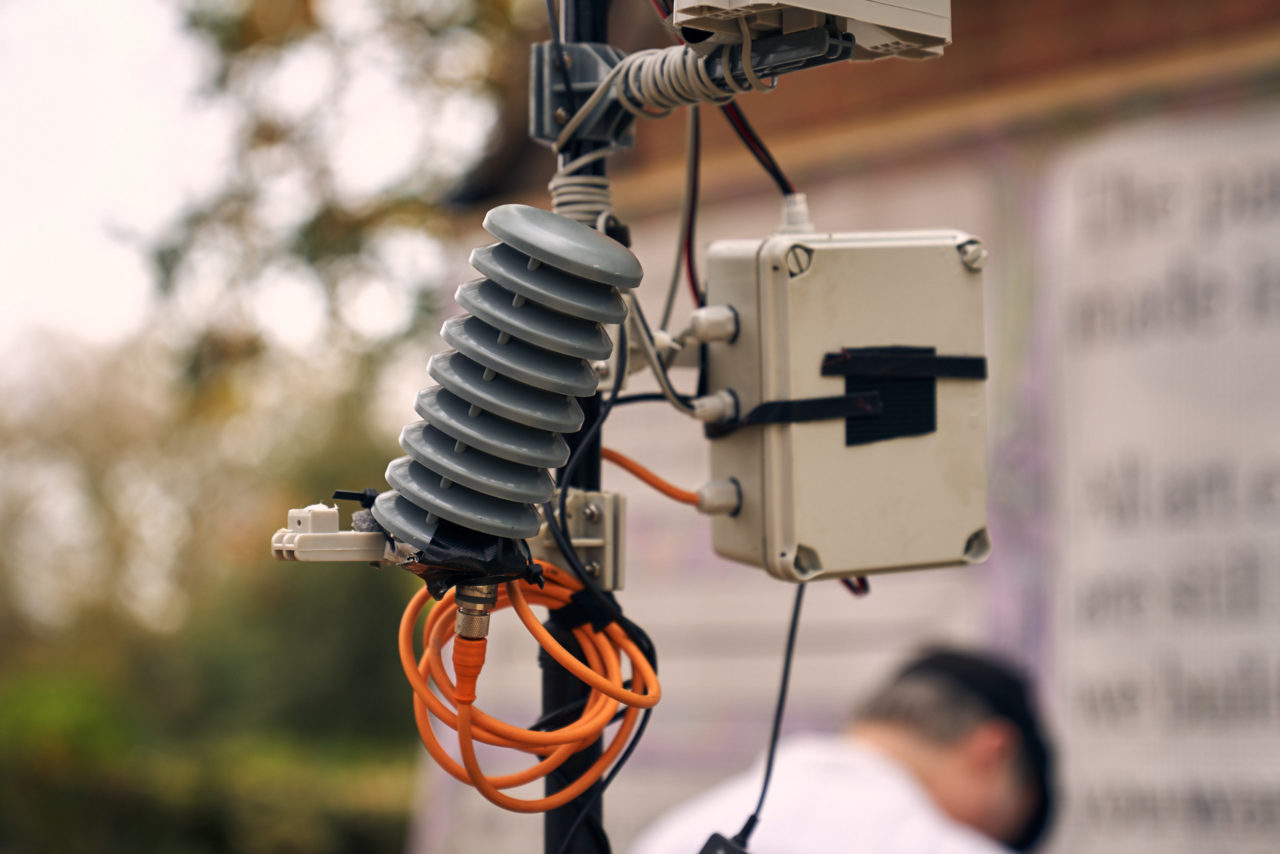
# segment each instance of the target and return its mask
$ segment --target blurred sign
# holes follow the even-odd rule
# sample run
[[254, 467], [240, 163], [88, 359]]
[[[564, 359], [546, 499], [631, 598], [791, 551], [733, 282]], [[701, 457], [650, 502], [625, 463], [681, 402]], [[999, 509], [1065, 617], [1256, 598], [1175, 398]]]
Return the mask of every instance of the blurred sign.
[[1059, 356], [1056, 456], [1058, 553], [1054, 666], [1068, 805], [1057, 838], [1057, 851], [1146, 852], [1273, 852], [1280, 846], [1280, 143], [1280, 110], [1173, 118], [1119, 130], [1072, 149], [1058, 163], [1047, 186], [1043, 257], [1047, 263], [1050, 326]]

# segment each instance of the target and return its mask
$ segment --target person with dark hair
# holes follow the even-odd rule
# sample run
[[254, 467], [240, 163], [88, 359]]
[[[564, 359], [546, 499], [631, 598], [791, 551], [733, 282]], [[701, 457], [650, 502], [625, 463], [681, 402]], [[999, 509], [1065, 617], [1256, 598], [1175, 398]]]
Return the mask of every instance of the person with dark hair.
[[[1030, 851], [1044, 839], [1054, 804], [1053, 751], [1037, 713], [1028, 680], [1018, 669], [992, 656], [951, 649], [933, 649], [914, 658], [857, 709], [845, 733], [795, 736], [779, 745], [769, 793], [749, 845], [750, 854], [989, 854], [1007, 850]], [[699, 854], [712, 831], [730, 835], [751, 811], [760, 790], [762, 764], [676, 808], [644, 831], [630, 850], [631, 854]]]

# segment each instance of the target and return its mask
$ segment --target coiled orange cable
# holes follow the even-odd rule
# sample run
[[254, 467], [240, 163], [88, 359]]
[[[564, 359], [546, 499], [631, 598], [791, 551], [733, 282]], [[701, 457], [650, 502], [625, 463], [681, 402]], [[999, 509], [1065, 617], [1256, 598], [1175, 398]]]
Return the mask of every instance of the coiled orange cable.
[[[584, 625], [573, 630], [587, 660], [585, 665], [570, 653], [539, 623], [530, 606], [563, 607], [583, 585], [556, 566], [538, 560], [546, 583], [542, 589], [519, 580], [500, 587], [495, 612], [511, 606], [529, 631], [556, 661], [592, 688], [581, 717], [573, 724], [548, 732], [520, 728], [491, 717], [475, 706], [476, 682], [483, 664], [486, 641], [454, 637], [454, 618], [457, 609], [452, 588], [430, 611], [423, 631], [424, 650], [420, 659], [414, 654], [414, 630], [418, 617], [431, 596], [425, 588], [417, 593], [406, 608], [399, 630], [399, 650], [403, 669], [414, 690], [414, 713], [423, 745], [439, 765], [458, 780], [473, 786], [494, 804], [516, 812], [543, 812], [565, 805], [600, 779], [622, 750], [634, 728], [640, 710], [651, 708], [660, 700], [660, 687], [650, 663], [616, 622], [599, 631]], [[599, 739], [622, 703], [627, 706], [619, 728], [599, 758], [578, 780], [551, 796], [522, 800], [505, 794], [501, 790], [532, 782], [554, 771], [572, 755]], [[474, 741], [505, 747], [542, 757], [540, 761], [521, 772], [490, 777], [478, 766]], [[431, 726], [432, 715], [457, 732], [463, 763], [459, 764], [443, 750]], [[447, 675], [441, 653], [452, 638], [454, 642], [452, 657], [457, 684]], [[633, 690], [625, 688], [619, 652], [629, 660]], [[430, 688], [433, 681], [440, 696]]]
[[601, 448], [601, 457], [623, 468], [647, 484], [663, 494], [679, 502], [696, 506], [698, 502], [698, 495], [694, 492], [682, 489], [670, 483], [634, 460], [610, 448]]

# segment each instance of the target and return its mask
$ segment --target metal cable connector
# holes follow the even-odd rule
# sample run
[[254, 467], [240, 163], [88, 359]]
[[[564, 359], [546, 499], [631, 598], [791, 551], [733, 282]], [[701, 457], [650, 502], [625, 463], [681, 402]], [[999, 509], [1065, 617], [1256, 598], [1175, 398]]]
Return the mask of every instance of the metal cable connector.
[[497, 602], [497, 584], [487, 584], [485, 585], [458, 585], [455, 596], [458, 606], [455, 628], [456, 636], [476, 640], [487, 638], [490, 614]]

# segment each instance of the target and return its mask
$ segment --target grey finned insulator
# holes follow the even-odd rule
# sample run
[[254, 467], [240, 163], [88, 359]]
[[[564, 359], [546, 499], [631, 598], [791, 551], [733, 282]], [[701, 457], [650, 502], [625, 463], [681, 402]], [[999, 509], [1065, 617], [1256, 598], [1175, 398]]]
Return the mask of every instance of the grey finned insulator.
[[598, 382], [589, 360], [608, 359], [613, 345], [601, 324], [623, 322], [627, 311], [617, 289], [637, 286], [643, 274], [637, 259], [623, 245], [584, 225], [548, 211], [521, 205], [503, 205], [488, 212], [483, 226], [501, 242], [473, 251], [470, 263], [483, 278], [460, 285], [456, 301], [470, 313], [445, 321], [441, 335], [453, 349], [433, 356], [427, 369], [437, 384], [420, 391], [414, 408], [423, 419], [404, 427], [399, 442], [407, 455], [392, 461], [385, 476], [393, 490], [380, 494], [371, 511], [379, 523], [395, 537], [422, 550], [431, 542], [438, 518], [494, 536], [522, 539], [536, 535], [540, 524], [535, 507], [551, 499], [555, 486], [547, 469], [564, 465], [570, 452], [562, 435], [580, 430], [584, 413], [576, 398], [595, 394]]

